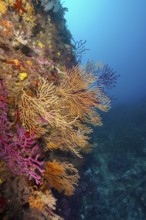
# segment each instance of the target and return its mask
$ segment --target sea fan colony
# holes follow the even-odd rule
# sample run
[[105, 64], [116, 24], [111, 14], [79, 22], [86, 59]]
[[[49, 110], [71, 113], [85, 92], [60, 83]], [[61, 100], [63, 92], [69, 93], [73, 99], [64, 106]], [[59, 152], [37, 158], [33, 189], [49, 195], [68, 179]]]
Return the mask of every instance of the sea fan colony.
[[[0, 176], [1, 184], [5, 184], [5, 181], [9, 182], [9, 178], [13, 178], [20, 181], [19, 176], [23, 176], [24, 180], [20, 190], [17, 188], [17, 194], [21, 195], [25, 201], [29, 203], [30, 207], [38, 213], [42, 213], [50, 219], [62, 219], [54, 213], [56, 201], [51, 192], [52, 187], [68, 196], [73, 195], [79, 179], [78, 171], [73, 164], [62, 158], [64, 155], [70, 159], [74, 154], [81, 159], [84, 152], [88, 151], [91, 147], [89, 141], [89, 135], [92, 131], [90, 124], [96, 126], [102, 125], [101, 119], [98, 110], [104, 111], [108, 111], [110, 107], [110, 100], [104, 93], [99, 83], [96, 87], [94, 82], [99, 80], [91, 73], [87, 72], [79, 67], [74, 56], [73, 56], [69, 32], [65, 29], [64, 20], [53, 20], [51, 12], [55, 18], [56, 13], [63, 16], [65, 11], [62, 7], [59, 1], [37, 1], [15, 0], [0, 1], [0, 109]], [[68, 37], [61, 37], [65, 32]], [[2, 174], [4, 169], [7, 173], [7, 175]], [[45, 16], [42, 15], [43, 9], [46, 13]], [[28, 187], [27, 193], [23, 194]], [[25, 180], [29, 179], [31, 184]], [[13, 173], [18, 176], [14, 177]]]

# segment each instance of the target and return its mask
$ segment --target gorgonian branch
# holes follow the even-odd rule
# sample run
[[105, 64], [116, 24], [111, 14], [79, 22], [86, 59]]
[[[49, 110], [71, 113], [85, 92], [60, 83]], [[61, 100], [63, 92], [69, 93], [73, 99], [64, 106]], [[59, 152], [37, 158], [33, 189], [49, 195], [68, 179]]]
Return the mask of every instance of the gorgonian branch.
[[111, 89], [116, 86], [117, 82], [117, 80], [120, 75], [107, 64], [98, 64], [97, 62], [97, 64], [93, 61], [88, 61], [85, 67], [85, 71], [88, 73], [92, 73], [93, 75], [97, 77], [97, 85], [103, 88], [104, 89], [109, 89], [107, 90]]
[[82, 58], [85, 52], [89, 50], [89, 49], [86, 48], [85, 45], [87, 41], [86, 40], [84, 41], [82, 40], [76, 41], [73, 39], [72, 38], [73, 44], [73, 51], [75, 55], [77, 62], [78, 63], [80, 64], [82, 62]]

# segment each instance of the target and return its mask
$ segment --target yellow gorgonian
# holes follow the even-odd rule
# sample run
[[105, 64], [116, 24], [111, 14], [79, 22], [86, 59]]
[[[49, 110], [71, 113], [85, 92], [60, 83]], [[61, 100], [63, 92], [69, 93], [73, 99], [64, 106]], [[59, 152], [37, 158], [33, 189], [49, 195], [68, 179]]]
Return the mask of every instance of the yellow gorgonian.
[[64, 195], [70, 196], [74, 194], [75, 188], [78, 184], [79, 177], [78, 172], [78, 171], [71, 163], [63, 162], [58, 162], [54, 160], [53, 162], [46, 162], [46, 169], [44, 174], [45, 178], [48, 182], [51, 187], [53, 187], [60, 192], [64, 192], [66, 194]]

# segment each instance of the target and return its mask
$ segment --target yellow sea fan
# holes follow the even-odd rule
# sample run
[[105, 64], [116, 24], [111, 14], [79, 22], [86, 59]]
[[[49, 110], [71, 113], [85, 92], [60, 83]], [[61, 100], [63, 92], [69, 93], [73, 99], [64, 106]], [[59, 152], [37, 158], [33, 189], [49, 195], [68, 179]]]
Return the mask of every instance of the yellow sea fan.
[[89, 134], [90, 134], [92, 130], [84, 125], [79, 125], [80, 124], [75, 123], [76, 127], [73, 127], [71, 126], [64, 130], [60, 128], [52, 130], [51, 134], [50, 135], [46, 140], [48, 142], [47, 147], [52, 150], [61, 149], [59, 150], [65, 151], [69, 151], [71, 152], [80, 158], [82, 158], [81, 152], [87, 150], [85, 149], [89, 148], [89, 144], [88, 140], [90, 139], [88, 135]]
[[56, 89], [53, 83], [49, 83], [45, 78], [39, 77], [38, 84], [38, 88], [35, 96], [33, 97], [27, 94], [24, 90], [19, 103], [19, 107], [20, 117], [21, 121], [26, 128], [32, 133], [34, 133], [38, 136], [44, 135], [47, 131], [47, 126], [55, 128], [58, 127], [63, 128], [61, 129], [66, 128], [73, 124], [77, 119], [79, 117], [69, 117], [66, 113], [66, 115], [62, 113], [62, 104], [61, 102], [59, 106], [57, 105], [59, 97], [56, 94]]
[[63, 162], [54, 161], [52, 162], [46, 162], [46, 169], [44, 175], [47, 180], [48, 180], [49, 184], [60, 192], [64, 191], [65, 195], [71, 196], [69, 195], [73, 195], [75, 188], [76, 184], [77, 185], [79, 177], [78, 172], [78, 171], [72, 164]]
[[97, 108], [103, 111], [108, 111], [110, 107], [110, 100], [103, 92], [101, 88], [95, 88], [93, 85], [96, 80], [96, 79], [93, 74], [89, 74], [85, 72], [77, 66], [70, 70], [65, 73], [64, 78], [62, 78], [61, 82], [58, 88], [58, 93], [60, 105], [64, 106], [65, 111], [71, 113], [69, 114], [75, 117], [75, 116], [79, 116], [80, 120], [81, 120], [86, 123], [90, 123], [91, 124], [100, 126], [102, 124], [100, 116], [97, 112]]
[[24, 91], [21, 97], [20, 103], [19, 104], [20, 118], [23, 124], [31, 133], [35, 133], [38, 137], [46, 133], [46, 128], [42, 125], [49, 123], [49, 118], [51, 121], [51, 123], [57, 123], [56, 120], [57, 120], [56, 115], [52, 118], [53, 111], [51, 111], [51, 105], [56, 102], [58, 98], [56, 97], [58, 96], [54, 95], [55, 91], [54, 85], [49, 83], [44, 79], [40, 77], [39, 82], [39, 84], [37, 94], [35, 97], [33, 97], [29, 95]]

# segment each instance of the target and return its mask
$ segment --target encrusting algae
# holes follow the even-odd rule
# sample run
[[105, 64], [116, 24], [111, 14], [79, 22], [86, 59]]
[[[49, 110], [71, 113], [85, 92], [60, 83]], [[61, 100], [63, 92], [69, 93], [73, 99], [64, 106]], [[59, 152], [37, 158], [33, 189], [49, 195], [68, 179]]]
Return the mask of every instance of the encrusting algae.
[[[110, 107], [110, 100], [104, 93], [101, 86], [93, 86], [98, 79], [92, 73], [88, 73], [78, 65], [73, 49], [70, 32], [66, 28], [64, 16], [66, 9], [63, 8], [59, 0], [49, 1], [40, 0], [36, 1], [26, 0], [0, 0], [0, 159], [2, 160], [0, 168], [0, 185], [3, 185], [3, 193], [8, 200], [15, 202], [11, 197], [8, 184], [11, 178], [11, 187], [16, 189], [12, 192], [16, 195], [18, 203], [13, 208], [17, 210], [24, 205], [24, 201], [29, 204], [28, 210], [20, 212], [24, 219], [29, 216], [35, 216], [35, 219], [56, 219], [63, 219], [55, 214], [56, 200], [52, 194], [52, 188], [68, 196], [73, 195], [79, 180], [79, 176], [76, 164], [63, 160], [63, 154], [70, 158], [74, 155], [80, 158], [83, 158], [83, 153], [90, 148], [89, 140], [92, 130], [89, 125], [100, 126], [102, 124], [98, 109], [107, 112]], [[3, 216], [8, 215], [9, 206], [8, 209], [3, 211]], [[60, 152], [60, 159], [54, 155]], [[3, 173], [3, 168], [5, 171], [5, 176]], [[20, 187], [16, 187], [16, 182]]]

